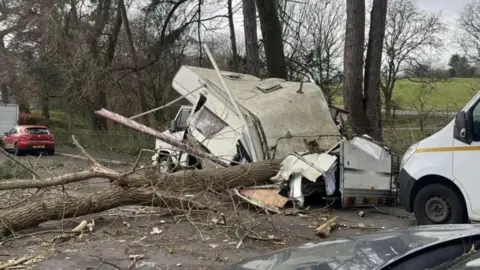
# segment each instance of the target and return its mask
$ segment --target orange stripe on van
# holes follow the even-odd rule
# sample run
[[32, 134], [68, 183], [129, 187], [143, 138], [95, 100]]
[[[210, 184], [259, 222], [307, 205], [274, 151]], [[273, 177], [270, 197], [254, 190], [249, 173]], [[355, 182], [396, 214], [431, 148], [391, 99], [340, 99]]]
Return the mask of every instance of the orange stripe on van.
[[430, 148], [426, 148], [418, 149], [417, 148], [416, 153], [427, 153], [442, 152], [446, 152], [465, 151], [480, 151], [480, 146], [459, 146], [457, 147], [444, 147]]

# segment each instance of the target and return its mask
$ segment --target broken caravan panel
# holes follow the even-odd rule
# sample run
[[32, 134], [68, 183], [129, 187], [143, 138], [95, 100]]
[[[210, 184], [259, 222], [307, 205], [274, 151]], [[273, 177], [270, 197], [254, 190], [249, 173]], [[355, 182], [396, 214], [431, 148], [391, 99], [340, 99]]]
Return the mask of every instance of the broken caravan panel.
[[[153, 166], [159, 164], [161, 171], [167, 172], [174, 168], [178, 169], [189, 165], [186, 156], [177, 148], [161, 140], [157, 139], [155, 141], [155, 154], [152, 156]], [[186, 131], [188, 127], [188, 118], [193, 110], [193, 106], [189, 105], [182, 105], [177, 113], [175, 117], [170, 123], [170, 125], [167, 130], [163, 132], [166, 135], [172, 137], [178, 141], [183, 141]]]
[[[338, 201], [343, 208], [354, 207], [366, 207], [374, 205], [390, 205], [396, 203], [397, 197], [396, 179], [399, 172], [399, 156], [391, 152], [389, 148], [375, 141], [364, 134], [363, 136], [355, 136], [351, 141], [344, 140], [323, 153], [293, 153], [283, 160], [281, 168], [276, 176], [270, 179], [277, 184], [277, 188], [281, 188], [280, 194], [292, 201], [298, 206], [303, 207], [305, 201], [310, 193], [324, 201]], [[272, 204], [272, 199], [265, 196], [274, 197], [271, 193], [272, 187], [257, 186], [235, 190], [244, 199], [255, 205], [273, 212], [279, 212], [284, 205]]]
[[[330, 147], [341, 139], [340, 134], [330, 115], [329, 109], [322, 92], [319, 87], [311, 83], [303, 83], [302, 93], [297, 93], [302, 83], [290, 82], [279, 79], [269, 79], [261, 80], [256, 77], [245, 74], [223, 72], [224, 78], [241, 109], [245, 111], [245, 117], [251, 124], [253, 119], [257, 119], [257, 124], [250, 127], [253, 132], [254, 147], [257, 155], [260, 159], [271, 158], [280, 159], [284, 158], [294, 151], [305, 152], [305, 145], [303, 139], [319, 139], [319, 146], [324, 149]], [[222, 90], [220, 81], [215, 71], [210, 69], [186, 66], [182, 66], [175, 77], [172, 84], [173, 88], [182, 95], [203, 84], [208, 87], [185, 98], [195, 105], [200, 95], [204, 95], [207, 99], [205, 106], [224, 120], [231, 128], [232, 134], [223, 138], [213, 138], [204, 145], [215, 155], [214, 143], [225, 151], [225, 147], [229, 148], [228, 156], [233, 157], [236, 153], [235, 142], [239, 136], [245, 138], [245, 134], [239, 134], [243, 124], [236, 115], [233, 106], [229, 100], [226, 93]], [[258, 88], [265, 86], [263, 91]], [[225, 143], [221, 143], [221, 139], [225, 140]], [[200, 135], [199, 142], [203, 139]], [[244, 139], [240, 142], [245, 143]]]
[[[189, 135], [209, 151], [215, 155], [224, 157], [226, 159], [234, 160], [237, 155], [237, 142], [240, 141], [243, 146], [248, 145], [246, 141], [246, 136], [243, 122], [237, 114], [233, 105], [225, 92], [207, 78], [203, 77], [189, 69], [182, 67], [177, 73], [172, 83], [173, 88], [182, 95], [202, 85], [206, 85], [201, 90], [185, 98], [194, 105], [195, 109], [192, 113], [191, 121], [193, 121], [189, 128]], [[252, 134], [256, 156], [261, 160], [265, 159], [262, 153], [262, 144], [257, 132]], [[250, 119], [248, 115], [249, 113], [245, 108], [240, 105], [239, 107], [244, 113], [246, 119]], [[214, 70], [212, 70], [212, 76], [219, 77]], [[242, 149], [250, 155], [248, 147]], [[203, 124], [204, 128], [199, 128], [198, 124]]]

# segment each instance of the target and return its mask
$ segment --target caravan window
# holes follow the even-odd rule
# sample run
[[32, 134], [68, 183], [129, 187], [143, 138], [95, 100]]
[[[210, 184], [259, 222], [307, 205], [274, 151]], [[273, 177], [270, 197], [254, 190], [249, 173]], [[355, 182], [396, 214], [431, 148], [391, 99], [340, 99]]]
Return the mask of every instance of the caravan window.
[[190, 126], [198, 131], [207, 138], [211, 138], [219, 133], [223, 129], [228, 125], [219, 117], [203, 105], [193, 116], [190, 122]]

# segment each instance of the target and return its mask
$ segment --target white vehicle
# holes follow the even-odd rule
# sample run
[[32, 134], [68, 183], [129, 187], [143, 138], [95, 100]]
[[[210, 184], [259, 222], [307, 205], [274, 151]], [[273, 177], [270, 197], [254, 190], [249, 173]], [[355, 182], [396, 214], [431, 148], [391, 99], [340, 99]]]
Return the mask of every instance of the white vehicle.
[[[177, 149], [171, 145], [161, 140], [156, 139], [155, 143], [155, 147], [156, 153], [152, 156], [153, 165], [160, 165], [161, 171], [166, 172], [176, 168], [179, 164], [182, 167], [188, 167], [188, 155], [183, 154]], [[183, 141], [188, 125], [187, 121], [192, 111], [193, 107], [184, 105], [179, 110], [175, 118], [171, 122], [170, 127], [163, 133], [171, 136], [179, 141]], [[183, 157], [183, 160], [179, 160]]]
[[4, 133], [9, 131], [17, 125], [18, 120], [19, 116], [19, 106], [16, 104], [4, 104], [0, 103], [0, 136], [3, 136]]
[[[356, 137], [347, 142], [341, 135], [339, 129], [332, 116], [338, 117], [337, 113], [332, 113], [319, 87], [312, 83], [291, 82], [274, 78], [262, 80], [250, 75], [235, 73], [217, 72], [213, 69], [184, 66], [177, 72], [172, 84], [173, 88], [193, 105], [181, 107], [169, 127], [163, 134], [187, 144], [194, 144], [197, 148], [228, 161], [229, 166], [268, 159], [284, 159], [283, 171], [276, 179], [289, 179], [295, 175], [290, 196], [303, 205], [304, 198], [316, 190], [320, 190], [319, 196], [340, 201], [343, 206], [355, 206], [392, 203], [397, 196], [394, 179], [398, 171], [398, 156], [391, 153], [388, 148], [364, 136]], [[161, 140], [156, 140], [155, 153], [152, 157], [153, 164], [159, 166], [162, 171], [171, 171], [177, 169], [199, 169], [212, 164], [205, 160], [200, 160]], [[239, 117], [227, 91], [230, 91], [246, 121]], [[308, 179], [312, 184], [303, 185], [302, 178]], [[316, 149], [309, 149], [312, 140]], [[224, 87], [222, 78], [229, 89]]]
[[479, 177], [474, 169], [476, 164], [480, 164], [480, 91], [456, 116], [453, 120], [440, 131], [421, 141], [410, 146], [405, 153], [401, 162], [401, 168], [398, 178], [397, 187], [399, 191], [399, 200], [406, 210], [414, 213], [418, 224], [441, 224], [462, 223], [470, 221], [480, 221], [480, 196], [476, 197], [476, 193], [480, 187]]
[[[331, 117], [330, 110], [320, 88], [312, 83], [290, 82], [276, 78], [262, 80], [251, 75], [223, 72], [222, 76], [233, 96], [248, 125], [245, 125], [223, 87], [219, 77], [215, 70], [188, 66], [182, 66], [175, 77], [171, 86], [194, 106], [183, 106], [172, 121], [169, 130], [164, 132], [182, 141], [193, 143], [205, 151], [234, 163], [242, 163], [275, 158], [282, 159], [292, 152], [305, 150], [305, 140], [317, 140], [319, 149], [327, 149], [342, 139], [338, 128]], [[154, 163], [170, 166], [192, 167], [201, 168], [204, 164], [186, 153], [179, 152], [163, 141], [157, 140], [155, 148], [156, 153], [152, 158]]]

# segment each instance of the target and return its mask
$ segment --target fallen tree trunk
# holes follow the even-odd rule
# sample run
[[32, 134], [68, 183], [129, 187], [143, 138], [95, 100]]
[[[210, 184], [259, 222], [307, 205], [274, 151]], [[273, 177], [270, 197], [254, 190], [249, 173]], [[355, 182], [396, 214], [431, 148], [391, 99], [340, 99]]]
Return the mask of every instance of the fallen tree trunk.
[[192, 201], [169, 196], [163, 196], [155, 192], [149, 188], [124, 188], [117, 186], [112, 186], [97, 192], [81, 197], [71, 197], [67, 199], [58, 198], [54, 200], [38, 201], [32, 201], [21, 206], [4, 211], [0, 215], [0, 237], [4, 237], [13, 234], [17, 231], [29, 228], [35, 227], [44, 222], [52, 220], [58, 220], [102, 212], [116, 207], [130, 205], [147, 205], [152, 206], [167, 207], [175, 209], [201, 209], [206, 207]]
[[200, 192], [208, 189], [220, 191], [241, 186], [249, 186], [262, 185], [270, 182], [270, 178], [274, 176], [280, 169], [281, 160], [268, 160], [225, 168], [197, 170], [186, 170], [164, 175], [153, 179], [145, 178], [140, 179], [133, 177], [126, 179], [128, 186], [139, 187], [148, 184], [162, 190], [172, 192]]
[[261, 185], [269, 182], [270, 177], [274, 176], [280, 168], [280, 160], [272, 160], [253, 163], [226, 168], [186, 171], [182, 171], [157, 177], [146, 177], [142, 175], [131, 175], [125, 176], [100, 170], [78, 172], [42, 180], [19, 180], [4, 182], [0, 182], [0, 190], [12, 189], [41, 188], [87, 180], [92, 177], [102, 177], [112, 179], [124, 177], [128, 187], [113, 185], [101, 191], [81, 197], [71, 197], [67, 199], [45, 200], [41, 198], [11, 209], [0, 212], [0, 236], [7, 236], [19, 230], [35, 227], [44, 222], [52, 220], [58, 220], [101, 212], [121, 206], [130, 205], [148, 205], [178, 209], [199, 208], [204, 207], [187, 200], [172, 196], [166, 196], [161, 194], [175, 194], [188, 192], [194, 194], [208, 190], [221, 191], [235, 187], [244, 186]]
[[273, 176], [277, 173], [280, 168], [281, 160], [268, 160], [259, 162], [241, 165], [225, 168], [181, 171], [174, 173], [162, 175], [155, 175], [148, 177], [141, 175], [135, 175], [121, 174], [104, 170], [100, 168], [93, 167], [92, 169], [53, 177], [42, 180], [25, 180], [21, 179], [5, 181], [0, 181], [0, 190], [26, 189], [33, 188], [45, 188], [50, 187], [83, 181], [94, 178], [104, 178], [112, 180], [117, 180], [123, 178], [123, 183], [131, 187], [140, 187], [148, 185], [164, 190], [183, 191], [202, 191], [211, 188], [215, 190], [227, 189], [232, 187], [257, 185], [266, 183]]

